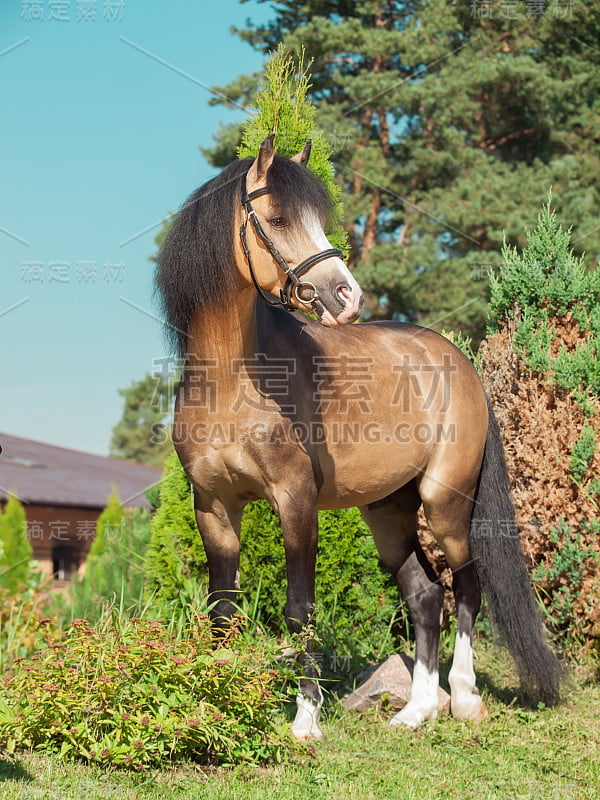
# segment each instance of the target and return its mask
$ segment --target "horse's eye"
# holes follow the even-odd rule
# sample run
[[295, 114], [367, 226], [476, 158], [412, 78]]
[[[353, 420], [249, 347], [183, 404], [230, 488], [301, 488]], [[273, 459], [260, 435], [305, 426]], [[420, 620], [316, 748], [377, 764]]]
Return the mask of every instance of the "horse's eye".
[[275, 216], [270, 219], [269, 222], [272, 227], [282, 228], [287, 226], [287, 221], [285, 217], [279, 216]]

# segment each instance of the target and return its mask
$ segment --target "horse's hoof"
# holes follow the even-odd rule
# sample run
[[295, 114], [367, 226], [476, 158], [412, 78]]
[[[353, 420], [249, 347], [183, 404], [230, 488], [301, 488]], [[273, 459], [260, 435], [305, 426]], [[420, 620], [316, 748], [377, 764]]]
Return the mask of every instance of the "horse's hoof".
[[459, 720], [468, 721], [475, 723], [480, 723], [487, 718], [488, 714], [487, 708], [483, 702], [479, 697], [474, 695], [469, 703], [460, 708], [453, 707], [451, 710], [452, 716]]
[[306, 742], [323, 741], [324, 736], [321, 730], [317, 728], [317, 729], [302, 733], [296, 733], [292, 730], [293, 733], [296, 740], [300, 742]]
[[481, 702], [478, 709], [473, 716], [470, 717], [470, 721], [476, 723], [480, 723], [487, 718], [488, 714], [487, 708], [483, 702]]
[[437, 716], [437, 708], [433, 709], [425, 709], [411, 706], [408, 704], [391, 719], [389, 724], [392, 726], [403, 726], [413, 730], [417, 728], [426, 721], [435, 719]]

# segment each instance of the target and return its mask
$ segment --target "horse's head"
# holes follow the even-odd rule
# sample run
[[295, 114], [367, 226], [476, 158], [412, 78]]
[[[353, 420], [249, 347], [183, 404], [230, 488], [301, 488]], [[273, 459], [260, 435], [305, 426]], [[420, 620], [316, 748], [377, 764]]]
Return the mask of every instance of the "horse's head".
[[255, 285], [268, 302], [275, 302], [273, 295], [289, 310], [299, 309], [315, 313], [323, 325], [334, 327], [355, 321], [360, 313], [364, 299], [362, 291], [342, 260], [343, 253], [332, 248], [324, 232], [324, 225], [331, 205], [326, 188], [307, 168], [310, 151], [310, 142], [292, 159], [275, 156], [272, 135], [262, 142], [259, 154], [248, 170], [242, 192], [243, 220], [240, 234], [245, 255], [244, 278]]

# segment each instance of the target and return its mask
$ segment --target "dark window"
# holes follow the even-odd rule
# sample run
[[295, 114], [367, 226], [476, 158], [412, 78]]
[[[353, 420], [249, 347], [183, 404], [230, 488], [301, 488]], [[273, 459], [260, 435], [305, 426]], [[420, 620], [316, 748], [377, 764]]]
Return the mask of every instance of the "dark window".
[[60, 546], [54, 548], [52, 553], [53, 563], [53, 579], [62, 581], [71, 579], [78, 568], [78, 553], [69, 547]]

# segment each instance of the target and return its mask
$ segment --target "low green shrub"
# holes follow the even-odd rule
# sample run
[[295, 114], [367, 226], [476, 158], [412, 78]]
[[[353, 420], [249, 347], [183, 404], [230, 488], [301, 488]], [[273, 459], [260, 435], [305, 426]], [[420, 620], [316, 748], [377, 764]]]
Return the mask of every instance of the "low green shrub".
[[41, 582], [37, 585], [30, 586], [17, 596], [11, 594], [5, 589], [0, 589], [0, 675], [10, 668], [16, 659], [27, 657], [33, 652], [44, 645], [45, 639], [44, 632], [40, 626], [40, 620], [47, 618], [50, 605], [49, 600], [49, 594]]
[[207, 616], [197, 617], [191, 635], [176, 636], [165, 623], [125, 618], [113, 613], [92, 628], [85, 620], [75, 620], [63, 633], [47, 621], [45, 645], [27, 659], [17, 660], [3, 682], [0, 698], [0, 742], [9, 754], [21, 749], [32, 749], [101, 764], [137, 769], [182, 759], [218, 764], [257, 763], [282, 760], [295, 747], [284, 728], [277, 723], [274, 711], [284, 697], [277, 688], [279, 677], [265, 656], [253, 648], [238, 646], [235, 628], [218, 649], [214, 649]]

